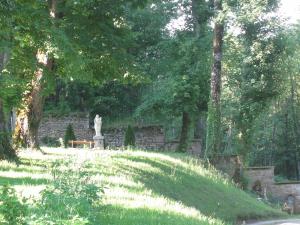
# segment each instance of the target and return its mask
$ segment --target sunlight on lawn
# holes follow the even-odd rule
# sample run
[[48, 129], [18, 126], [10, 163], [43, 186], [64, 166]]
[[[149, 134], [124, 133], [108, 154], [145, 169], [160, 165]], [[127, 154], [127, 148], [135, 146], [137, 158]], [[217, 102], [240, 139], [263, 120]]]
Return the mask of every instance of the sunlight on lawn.
[[172, 153], [169, 156], [168, 153], [163, 154], [159, 153], [140, 151], [126, 151], [122, 153], [122, 157], [128, 157], [128, 159], [124, 159], [121, 164], [124, 165], [124, 164], [141, 169], [147, 169], [147, 167], [152, 167], [151, 170], [156, 169], [146, 163], [140, 164], [138, 166], [137, 162], [132, 163], [132, 159], [135, 157], [140, 159], [142, 158], [147, 159], [151, 158], [151, 160], [158, 162], [163, 165], [167, 166], [171, 165], [173, 166], [172, 173], [168, 175], [175, 177], [176, 179], [176, 171], [181, 171], [183, 170], [189, 173], [195, 174], [209, 178], [214, 181], [227, 185], [231, 182], [223, 177], [218, 171], [211, 167], [208, 169], [204, 169], [202, 161], [199, 159], [194, 158], [181, 154], [176, 153]]
[[82, 172], [87, 173], [90, 180], [103, 186], [104, 190], [101, 201], [101, 208], [97, 219], [107, 225], [177, 225], [186, 224], [195, 225], [199, 224], [216, 225], [229, 224], [238, 216], [264, 215], [265, 213], [276, 214], [276, 211], [258, 202], [236, 188], [220, 174], [211, 168], [205, 169], [200, 161], [184, 154], [147, 152], [130, 150], [126, 151], [96, 151], [84, 149], [59, 149], [43, 148], [44, 154], [40, 152], [25, 151], [20, 154], [21, 158], [20, 165], [6, 162], [0, 165], [0, 184], [10, 183], [15, 189], [20, 197], [31, 197], [38, 199], [42, 190], [53, 181], [51, 177], [51, 165], [58, 160], [63, 163], [70, 161], [72, 164], [62, 164], [59, 170], [76, 170], [83, 164], [87, 165]]
[[201, 213], [196, 209], [191, 207], [187, 207], [181, 203], [169, 199], [162, 196], [155, 196], [150, 190], [146, 190], [140, 193], [141, 192], [134, 193], [125, 188], [120, 188], [116, 187], [105, 190], [105, 195], [104, 204], [111, 205], [119, 206], [123, 208], [144, 208], [150, 210], [155, 210], [161, 213], [170, 213], [180, 215], [186, 217], [190, 217], [196, 219], [200, 221], [205, 221], [209, 224], [222, 224], [221, 221], [213, 218], [209, 218]]

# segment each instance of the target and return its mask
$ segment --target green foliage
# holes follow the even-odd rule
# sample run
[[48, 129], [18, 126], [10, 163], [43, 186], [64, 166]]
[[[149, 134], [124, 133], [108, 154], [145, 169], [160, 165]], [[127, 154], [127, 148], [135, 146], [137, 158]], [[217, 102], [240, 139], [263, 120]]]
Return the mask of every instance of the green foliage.
[[290, 182], [292, 181], [287, 178], [287, 177], [280, 175], [275, 175], [274, 177], [274, 181], [279, 183], [286, 182]]
[[53, 181], [41, 192], [41, 200], [36, 203], [36, 212], [39, 216], [35, 221], [36, 224], [44, 223], [49, 224], [60, 224], [62, 225], [67, 223], [76, 224], [95, 224], [95, 217], [97, 213], [95, 213], [99, 208], [97, 207], [101, 199], [100, 195], [102, 192], [102, 188], [92, 180], [92, 176], [86, 172], [92, 166], [86, 163], [79, 166], [74, 163], [71, 159], [63, 162], [59, 161], [53, 162], [51, 168], [51, 172], [53, 176]]
[[82, 82], [76, 81], [70, 82], [59, 79], [57, 79], [55, 93], [53, 93], [46, 99], [45, 103], [44, 112], [53, 116], [58, 116], [58, 117], [70, 114], [72, 112], [90, 114], [92, 118], [97, 114], [99, 114], [107, 120], [111, 121], [125, 118], [126, 117], [132, 117], [133, 112], [140, 102], [140, 98], [139, 96], [141, 87], [142, 86], [128, 83], [123, 83], [118, 80], [106, 82], [100, 85], [96, 85], [92, 83]]
[[[59, 160], [53, 161], [43, 161], [41, 166], [40, 162], [34, 165], [39, 168], [37, 173], [45, 172], [45, 165], [49, 166], [52, 176], [52, 179], [47, 182], [44, 189], [40, 192], [40, 197], [36, 199], [31, 197], [25, 200], [20, 201], [18, 196], [14, 188], [9, 186], [5, 185], [0, 188], [0, 224], [12, 224], [16, 225], [27, 224], [58, 224], [56, 225], [73, 224], [81, 225], [88, 224], [98, 224], [96, 217], [99, 215], [101, 199], [103, 192], [103, 188], [100, 184], [89, 171], [95, 167], [92, 164], [85, 162], [79, 164], [72, 159], [68, 158], [63, 161]], [[26, 170], [29, 169], [32, 173], [37, 172], [31, 167], [25, 168], [21, 168]], [[32, 182], [28, 188], [32, 191]], [[14, 164], [9, 164], [12, 166], [20, 167]], [[29, 184], [23, 181], [23, 185]], [[34, 161], [30, 161], [31, 165]]]
[[127, 128], [128, 129], [126, 129], [124, 141], [124, 146], [133, 146], [131, 147], [135, 146], [135, 137], [134, 130], [129, 124]]
[[73, 128], [71, 124], [70, 123], [67, 127], [66, 132], [65, 130], [64, 143], [65, 148], [69, 147], [68, 146], [68, 142], [72, 140], [76, 140], [76, 139]]
[[240, 177], [239, 183], [240, 187], [244, 190], [247, 190], [248, 188], [249, 180], [248, 176], [247, 178], [243, 172], [242, 175]]
[[271, 16], [272, 12], [276, 7], [278, 1], [257, 1], [257, 4], [246, 2], [238, 2], [237, 7], [231, 7], [232, 12], [236, 14], [236, 20], [234, 23], [240, 28], [242, 32], [238, 34], [228, 34], [226, 40], [224, 59], [224, 73], [226, 82], [223, 87], [222, 100], [223, 120], [230, 128], [224, 126], [224, 131], [230, 132], [230, 140], [235, 143], [234, 150], [244, 157], [254, 149], [255, 144], [253, 135], [255, 134], [254, 126], [257, 119], [265, 110], [269, 108], [273, 100], [280, 95], [283, 87], [284, 67], [287, 49], [286, 35], [280, 22], [280, 19], [275, 16]]
[[44, 136], [43, 138], [42, 136], [41, 142], [47, 146], [50, 147], [59, 147], [60, 145], [59, 139], [58, 141], [57, 138], [50, 137], [46, 136]]
[[25, 219], [25, 218], [28, 213], [28, 207], [24, 199], [23, 199], [22, 203], [19, 199], [14, 188], [13, 188], [8, 185], [3, 185], [5, 186], [0, 187], [0, 213], [3, 217], [4, 221], [2, 221], [0, 216], [0, 220], [1, 224], [12, 224], [17, 225], [26, 224]]

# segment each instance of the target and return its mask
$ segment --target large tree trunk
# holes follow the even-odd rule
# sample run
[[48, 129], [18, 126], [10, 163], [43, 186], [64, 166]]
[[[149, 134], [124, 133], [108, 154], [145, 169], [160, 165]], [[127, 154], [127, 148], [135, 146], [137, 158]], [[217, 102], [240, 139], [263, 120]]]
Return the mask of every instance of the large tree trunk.
[[0, 160], [5, 159], [10, 159], [8, 160], [15, 159], [16, 159], [16, 153], [12, 146], [10, 142], [9, 134], [7, 133], [6, 126], [6, 122], [4, 118], [3, 107], [3, 103], [1, 99], [0, 100]]
[[295, 153], [296, 168], [295, 169], [297, 179], [299, 180], [299, 168], [298, 164], [299, 164], [298, 160], [298, 156], [299, 152], [300, 142], [299, 137], [300, 139], [299, 130], [299, 126], [297, 113], [295, 107], [296, 102], [295, 97], [296, 94], [294, 93], [297, 93], [297, 84], [295, 79], [294, 76], [290, 75], [291, 89], [291, 102], [293, 125], [293, 130], [295, 145], [296, 146]]
[[224, 22], [221, 15], [222, 11], [222, 0], [214, 0], [215, 18], [214, 30], [213, 47], [213, 62], [211, 76], [211, 87], [210, 100], [208, 110], [208, 122], [207, 133], [206, 152], [206, 156], [210, 157], [214, 157], [216, 154], [220, 153], [221, 141], [221, 111], [220, 106], [221, 84], [221, 76], [222, 54], [222, 49], [224, 30]]
[[43, 77], [43, 73], [42, 69], [35, 72], [34, 78], [32, 81], [31, 88], [24, 97], [24, 107], [18, 110], [17, 115], [16, 125], [15, 132], [15, 140], [18, 145], [22, 145], [30, 148], [37, 149], [39, 148], [38, 135], [38, 130], [40, 122], [42, 117], [44, 98], [41, 92], [43, 88], [42, 85], [41, 80]]
[[[0, 98], [0, 160], [5, 159], [15, 159], [16, 157], [16, 153], [12, 146], [10, 142], [10, 138], [6, 128], [6, 123], [5, 119], [4, 114], [3, 100]], [[0, 54], [0, 74], [6, 62], [7, 58], [7, 57], [5, 53], [1, 53], [3, 54]], [[1, 73], [0, 75], [1, 77]]]
[[182, 124], [180, 137], [179, 142], [179, 144], [177, 148], [177, 151], [182, 152], [186, 152], [188, 148], [189, 140], [189, 139], [188, 135], [191, 121], [188, 112], [185, 112], [185, 110], [182, 114]]

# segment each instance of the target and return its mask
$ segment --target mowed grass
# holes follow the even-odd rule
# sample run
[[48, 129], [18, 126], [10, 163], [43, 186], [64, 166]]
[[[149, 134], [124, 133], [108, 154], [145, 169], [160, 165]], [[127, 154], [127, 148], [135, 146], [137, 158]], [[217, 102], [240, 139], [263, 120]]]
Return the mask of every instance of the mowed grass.
[[97, 151], [81, 150], [45, 149], [46, 154], [27, 152], [20, 154], [21, 160], [20, 165], [4, 162], [0, 162], [0, 185], [7, 184], [12, 184], [21, 195], [32, 196], [37, 196], [44, 186], [51, 182], [50, 169], [51, 162], [55, 160], [64, 160], [69, 157], [74, 158], [75, 162], [82, 161], [91, 161], [93, 166], [88, 168], [87, 172], [99, 179], [104, 188], [99, 212], [96, 212], [97, 224], [110, 225], [166, 225], [233, 224], [239, 219], [272, 217], [285, 216], [281, 212], [259, 201], [237, 188], [213, 169], [207, 169], [197, 160], [184, 154], [168, 153], [159, 153], [139, 151]]

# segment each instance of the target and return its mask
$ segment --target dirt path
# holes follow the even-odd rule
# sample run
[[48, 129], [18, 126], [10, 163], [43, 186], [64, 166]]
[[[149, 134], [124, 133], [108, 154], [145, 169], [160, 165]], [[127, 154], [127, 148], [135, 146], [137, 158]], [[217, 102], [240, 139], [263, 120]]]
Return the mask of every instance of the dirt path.
[[247, 225], [300, 225], [300, 219], [286, 219], [284, 220], [272, 220], [260, 222], [250, 223]]

